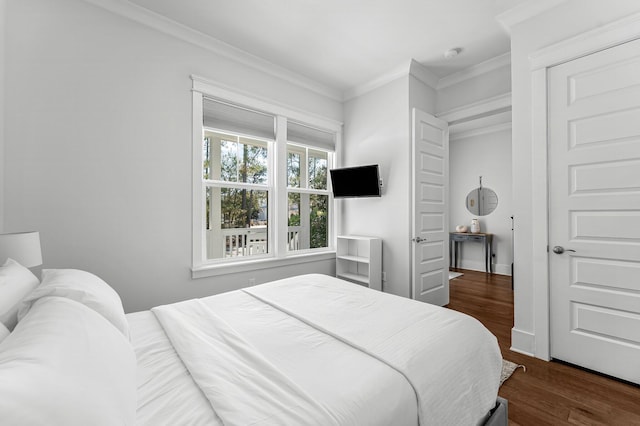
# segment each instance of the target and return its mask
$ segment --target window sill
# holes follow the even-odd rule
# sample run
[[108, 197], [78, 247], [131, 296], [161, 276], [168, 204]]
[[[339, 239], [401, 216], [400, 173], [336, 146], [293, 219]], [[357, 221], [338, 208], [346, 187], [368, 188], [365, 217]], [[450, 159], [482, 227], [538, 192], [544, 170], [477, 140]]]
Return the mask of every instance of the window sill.
[[324, 251], [317, 253], [307, 253], [288, 256], [284, 258], [274, 258], [251, 260], [229, 264], [205, 265], [192, 268], [192, 279], [202, 278], [244, 272], [281, 267], [291, 265], [335, 259], [336, 251]]

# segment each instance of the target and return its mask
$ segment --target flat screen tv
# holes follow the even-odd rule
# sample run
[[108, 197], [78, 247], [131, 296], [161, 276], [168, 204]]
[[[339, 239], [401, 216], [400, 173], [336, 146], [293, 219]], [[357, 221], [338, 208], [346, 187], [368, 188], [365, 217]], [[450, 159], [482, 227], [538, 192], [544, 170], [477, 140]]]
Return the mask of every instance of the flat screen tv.
[[367, 165], [363, 166], [334, 169], [330, 170], [333, 193], [335, 198], [362, 197], [380, 197], [381, 193], [379, 173], [379, 169], [378, 165]]

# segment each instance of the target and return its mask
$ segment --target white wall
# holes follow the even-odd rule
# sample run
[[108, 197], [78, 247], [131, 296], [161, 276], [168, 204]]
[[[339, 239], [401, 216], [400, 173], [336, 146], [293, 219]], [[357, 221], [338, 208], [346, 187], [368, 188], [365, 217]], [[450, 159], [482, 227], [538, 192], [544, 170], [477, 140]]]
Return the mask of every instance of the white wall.
[[516, 25], [511, 29], [512, 39], [512, 49], [513, 141], [513, 174], [514, 188], [513, 197], [515, 220], [515, 288], [514, 301], [515, 313], [512, 343], [515, 349], [529, 353], [534, 353], [536, 333], [536, 325], [534, 321], [534, 300], [543, 287], [547, 286], [547, 281], [533, 282], [531, 278], [534, 266], [538, 257], [546, 257], [546, 253], [534, 253], [531, 247], [531, 241], [535, 233], [546, 233], [547, 229], [534, 229], [532, 222], [533, 193], [540, 190], [532, 177], [532, 120], [531, 73], [529, 56], [540, 49], [640, 11], [640, 5], [637, 0], [615, 0], [611, 1], [591, 0], [568, 0], [552, 10]]
[[363, 235], [379, 237], [383, 240], [383, 268], [387, 278], [383, 285], [383, 291], [409, 297], [409, 247], [406, 240], [408, 225], [408, 147], [408, 77], [403, 77], [345, 103], [344, 110], [345, 118], [342, 166], [353, 166], [369, 164], [379, 164], [381, 176], [384, 184], [381, 198], [344, 199], [337, 202], [342, 210], [342, 226], [341, 233], [347, 235]]
[[304, 272], [334, 273], [334, 260], [211, 278], [191, 280], [191, 74], [199, 75], [259, 96], [335, 120], [342, 120], [341, 103], [159, 32], [79, 0], [22, 0], [7, 3], [6, 76], [5, 121], [5, 199], [3, 205], [6, 231], [40, 230], [45, 268], [71, 267], [93, 271], [112, 285], [123, 299], [126, 311], [142, 310], [154, 305], [226, 291], [246, 285], [253, 276], [257, 283]]
[[435, 91], [414, 76], [410, 74], [346, 102], [344, 106], [344, 131], [343, 166], [350, 166], [379, 163], [384, 185], [381, 198], [345, 199], [337, 202], [341, 204], [343, 219], [342, 234], [377, 236], [383, 240], [383, 270], [386, 274], [386, 280], [383, 284], [384, 291], [406, 297], [410, 296], [411, 273], [410, 266], [411, 253], [410, 232], [411, 228], [410, 195], [411, 125], [411, 108], [416, 107], [430, 113], [435, 111]]
[[0, 0], [0, 232], [3, 232], [4, 228], [4, 171], [5, 167], [4, 156], [4, 139], [5, 127], [4, 123], [5, 109], [5, 63], [5, 50], [6, 28], [6, 10], [7, 0]]
[[[494, 132], [461, 138], [452, 137], [450, 144], [450, 225], [452, 232], [458, 224], [470, 226], [471, 218], [478, 218], [481, 225], [481, 231], [494, 234], [493, 249], [494, 272], [501, 274], [510, 275], [512, 258], [511, 230], [512, 200], [511, 145], [511, 128]], [[479, 217], [474, 215], [467, 210], [465, 203], [468, 193], [479, 186], [479, 175], [483, 180], [483, 187], [489, 188], [495, 191], [498, 197], [498, 205], [495, 211], [488, 215]], [[485, 267], [481, 244], [463, 243], [460, 257], [458, 261], [461, 268], [473, 270], [485, 271]]]
[[487, 72], [483, 72], [477, 75], [474, 71], [480, 67], [472, 67], [457, 74], [461, 75], [468, 74], [470, 77], [451, 85], [444, 87], [438, 89], [437, 106], [438, 113], [442, 113], [460, 107], [510, 92], [511, 88], [511, 74], [510, 65], [500, 58], [495, 58], [502, 65]]

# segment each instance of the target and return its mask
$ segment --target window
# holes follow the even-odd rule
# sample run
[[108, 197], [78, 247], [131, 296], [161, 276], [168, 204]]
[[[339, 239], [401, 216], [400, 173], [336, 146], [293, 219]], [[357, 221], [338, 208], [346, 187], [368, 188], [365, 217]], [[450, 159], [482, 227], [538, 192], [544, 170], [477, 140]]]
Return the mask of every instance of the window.
[[327, 178], [330, 153], [294, 144], [287, 144], [288, 204], [288, 251], [307, 249], [323, 248], [329, 246], [329, 206], [330, 194], [327, 189]]
[[262, 255], [269, 252], [268, 244], [269, 192], [269, 141], [216, 132], [205, 128], [203, 140], [203, 184], [206, 190], [205, 201], [205, 227], [207, 259], [216, 259]]
[[327, 129], [314, 124], [315, 118], [310, 118], [308, 123], [300, 119], [300, 113], [294, 111], [295, 119], [289, 118], [281, 108], [275, 106], [272, 114], [267, 107], [259, 110], [216, 99], [194, 90], [194, 135], [201, 134], [197, 142], [200, 146], [194, 153], [194, 226], [193, 271], [248, 262], [279, 261], [291, 256], [310, 255], [333, 250], [333, 221], [332, 197], [328, 187], [328, 171], [334, 160], [335, 143], [340, 127], [331, 122]]

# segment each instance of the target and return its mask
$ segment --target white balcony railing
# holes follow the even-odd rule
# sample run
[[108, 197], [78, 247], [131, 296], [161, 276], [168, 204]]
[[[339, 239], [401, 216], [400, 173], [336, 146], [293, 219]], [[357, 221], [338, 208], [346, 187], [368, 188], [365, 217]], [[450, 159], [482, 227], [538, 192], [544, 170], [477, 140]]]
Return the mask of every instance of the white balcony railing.
[[303, 226], [288, 226], [288, 250], [290, 251], [299, 250], [301, 247], [301, 237], [303, 230]]
[[222, 237], [221, 241], [222, 247], [222, 252], [225, 258], [232, 257], [257, 255], [267, 253], [268, 242], [267, 241], [267, 227], [255, 227], [253, 228], [234, 228], [221, 230]]
[[[222, 229], [217, 232], [219, 238], [215, 238], [215, 234], [212, 229], [207, 231], [207, 241], [209, 249], [209, 258], [222, 257], [226, 258], [257, 255], [267, 253], [268, 249], [268, 239], [267, 228], [266, 227], [238, 228]], [[288, 250], [297, 250], [301, 249], [302, 235], [304, 231], [304, 227], [300, 226], [290, 226], [288, 229], [288, 236], [287, 240]], [[214, 250], [219, 246], [222, 250]]]

